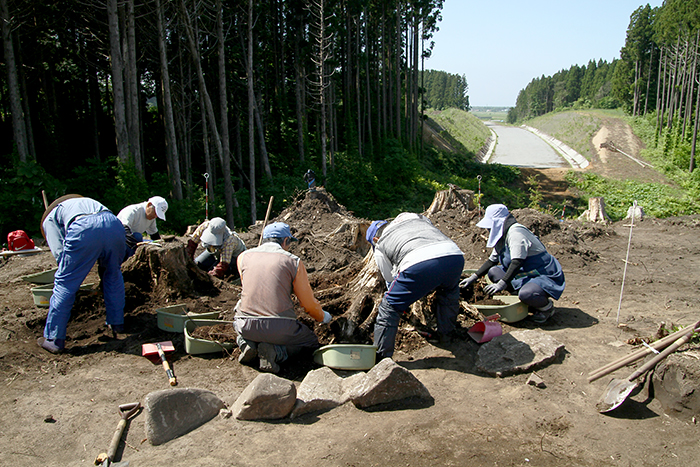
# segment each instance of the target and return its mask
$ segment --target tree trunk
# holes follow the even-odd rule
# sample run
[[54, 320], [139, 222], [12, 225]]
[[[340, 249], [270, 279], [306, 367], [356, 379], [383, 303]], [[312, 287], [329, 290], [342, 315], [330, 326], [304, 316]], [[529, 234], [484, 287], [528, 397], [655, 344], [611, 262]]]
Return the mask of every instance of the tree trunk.
[[[226, 74], [226, 63], [225, 42], [223, 20], [223, 7], [222, 0], [217, 0], [216, 4], [217, 12], [218, 65], [219, 77], [219, 96], [221, 129], [222, 151], [222, 163], [225, 180], [224, 193], [226, 200], [230, 200], [233, 206], [237, 211], [238, 203], [231, 181], [230, 164], [231, 159], [228, 114], [227, 83]], [[233, 209], [229, 209], [227, 204], [226, 218], [228, 226], [235, 227], [234, 214]]]
[[695, 168], [695, 159], [697, 138], [699, 125], [700, 113], [700, 87], [696, 93], [695, 113], [695, 117], [691, 148], [690, 160], [689, 167], [689, 172], [692, 173]]
[[179, 154], [174, 121], [172, 98], [171, 94], [169, 69], [165, 39], [165, 30], [163, 20], [164, 15], [161, 0], [156, 0], [158, 39], [159, 53], [161, 73], [161, 85], [163, 97], [163, 109], [165, 133], [165, 144], [167, 168], [172, 189], [172, 195], [175, 200], [183, 200]]
[[297, 142], [299, 161], [302, 167], [305, 161], [305, 146], [304, 142], [305, 128], [305, 123], [303, 107], [303, 100], [302, 96], [304, 89], [305, 76], [302, 70], [300, 43], [300, 30], [295, 33], [295, 43], [294, 68], [296, 77], [295, 82], [295, 100], [297, 135]]
[[18, 73], [15, 58], [11, 24], [15, 23], [11, 19], [7, 3], [7, 0], [0, 0], [0, 20], [2, 23], [2, 33], [7, 72], [13, 127], [13, 135], [19, 155], [20, 161], [25, 162], [30, 156], [28, 148], [27, 132], [22, 105]]
[[254, 225], [257, 219], [256, 207], [255, 166], [255, 138], [254, 134], [255, 130], [254, 114], [255, 110], [255, 98], [253, 82], [253, 0], [248, 0], [247, 51], [246, 70], [248, 105], [248, 124], [249, 162], [251, 225]]
[[261, 165], [268, 179], [272, 182], [273, 179], [269, 161], [265, 138], [265, 134], [263, 122], [260, 113], [260, 107], [258, 104], [259, 100], [256, 96], [255, 103], [254, 112], [258, 137], [260, 141], [260, 155]]
[[114, 107], [115, 133], [116, 137], [117, 153], [119, 160], [123, 163], [127, 161], [129, 156], [128, 135], [126, 120], [124, 86], [124, 69], [122, 59], [122, 55], [117, 4], [117, 0], [107, 0], [107, 9], [110, 44], [111, 72]]
[[[213, 107], [206, 83], [203, 70], [198, 45], [198, 33], [196, 39], [194, 29], [188, 12], [184, 0], [180, 0], [181, 11], [188, 44], [196, 69], [199, 85], [199, 90], [202, 95], [213, 140], [216, 147], [224, 178], [224, 185], [230, 187], [231, 183], [230, 158], [228, 154], [224, 154], [223, 146], [217, 124]], [[226, 221], [229, 226], [235, 226], [233, 208], [233, 198], [228, 196], [232, 191], [225, 192]]]
[[129, 149], [134, 162], [136, 172], [145, 178], [145, 173], [143, 165], [143, 156], [141, 146], [139, 91], [139, 85], [136, 52], [135, 23], [134, 0], [127, 0], [126, 5], [126, 46], [125, 54], [126, 88], [127, 127], [129, 142]]

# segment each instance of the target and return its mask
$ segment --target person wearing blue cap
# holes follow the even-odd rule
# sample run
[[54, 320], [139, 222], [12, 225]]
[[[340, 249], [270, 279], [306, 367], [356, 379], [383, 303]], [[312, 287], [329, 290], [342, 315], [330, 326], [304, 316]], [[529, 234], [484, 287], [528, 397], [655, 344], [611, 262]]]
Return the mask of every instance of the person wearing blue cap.
[[504, 290], [517, 291], [519, 300], [528, 306], [532, 312], [531, 320], [539, 324], [545, 323], [556, 312], [551, 298], [559, 299], [565, 289], [565, 277], [561, 266], [555, 257], [547, 252], [546, 248], [536, 235], [517, 221], [504, 204], [493, 204], [486, 208], [484, 218], [475, 225], [489, 230], [489, 236], [486, 247], [493, 249], [489, 257], [476, 272], [461, 282], [459, 287], [466, 288], [479, 278], [487, 274], [492, 283], [484, 288], [485, 294], [492, 295]]
[[442, 343], [447, 343], [456, 327], [456, 319], [459, 312], [459, 282], [464, 264], [464, 254], [455, 243], [432, 224], [428, 218], [422, 215], [413, 213], [402, 213], [389, 223], [383, 220], [373, 221], [367, 230], [366, 238], [374, 250], [374, 258], [381, 273], [387, 284], [387, 291], [380, 303], [374, 329], [374, 344], [377, 348], [377, 358], [393, 357], [396, 336], [401, 316], [412, 304], [435, 290], [435, 306], [438, 335]]
[[[200, 224], [188, 241], [186, 252], [202, 270], [207, 271], [211, 275], [221, 279], [235, 271], [231, 266], [242, 252], [246, 250], [245, 242], [232, 230], [228, 228], [224, 219], [219, 217], [215, 217]], [[195, 258], [196, 247], [201, 243], [205, 250]]]
[[238, 359], [240, 363], [251, 363], [257, 356], [260, 371], [276, 373], [280, 370], [279, 364], [304, 350], [314, 350], [320, 346], [317, 337], [311, 329], [297, 319], [291, 293], [295, 294], [300, 304], [311, 317], [318, 322], [328, 324], [333, 316], [322, 309], [311, 288], [306, 269], [301, 259], [288, 251], [295, 239], [288, 224], [276, 221], [263, 229], [261, 246], [244, 251], [238, 258], [237, 263], [242, 285], [241, 297], [235, 307], [234, 328], [238, 335], [237, 342], [241, 351]]

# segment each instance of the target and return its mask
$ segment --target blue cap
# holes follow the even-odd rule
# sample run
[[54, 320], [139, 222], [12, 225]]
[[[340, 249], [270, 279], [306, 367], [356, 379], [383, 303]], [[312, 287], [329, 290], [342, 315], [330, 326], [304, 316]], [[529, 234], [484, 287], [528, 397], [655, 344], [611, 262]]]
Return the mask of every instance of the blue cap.
[[276, 222], [266, 226], [263, 231], [262, 237], [263, 239], [270, 238], [284, 238], [289, 237], [293, 241], [297, 241], [299, 240], [292, 236], [290, 228], [286, 223], [280, 222]]
[[370, 225], [367, 230], [366, 235], [366, 240], [374, 247], [373, 239], [376, 235], [377, 231], [384, 225], [388, 222], [384, 220], [374, 220]]

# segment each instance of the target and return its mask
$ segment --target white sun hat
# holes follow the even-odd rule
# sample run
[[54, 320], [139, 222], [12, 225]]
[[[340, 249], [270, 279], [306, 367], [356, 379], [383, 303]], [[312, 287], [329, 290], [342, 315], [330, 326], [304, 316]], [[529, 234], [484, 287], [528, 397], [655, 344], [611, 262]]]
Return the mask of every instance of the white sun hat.
[[484, 218], [476, 224], [478, 227], [490, 229], [489, 238], [487, 242], [487, 248], [491, 248], [494, 247], [503, 234], [505, 220], [508, 216], [510, 214], [506, 206], [502, 204], [494, 204], [486, 207]]

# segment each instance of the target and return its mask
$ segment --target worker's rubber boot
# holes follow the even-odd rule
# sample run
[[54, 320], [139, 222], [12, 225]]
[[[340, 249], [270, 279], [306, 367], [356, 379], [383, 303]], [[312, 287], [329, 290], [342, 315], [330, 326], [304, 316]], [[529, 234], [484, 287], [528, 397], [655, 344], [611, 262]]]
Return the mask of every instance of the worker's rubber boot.
[[65, 339], [48, 339], [41, 337], [37, 340], [37, 344], [44, 349], [54, 354], [58, 354], [63, 352], [65, 347]]
[[237, 339], [237, 342], [240, 350], [240, 354], [238, 358], [238, 362], [242, 364], [249, 363], [255, 359], [258, 355], [257, 343], [251, 341], [247, 341], [239, 336]]
[[535, 309], [535, 313], [531, 317], [532, 321], [538, 324], [543, 324], [551, 318], [555, 313], [555, 308], [553, 303], [551, 299], [549, 299], [547, 304], [543, 307]]
[[267, 343], [259, 343], [257, 351], [259, 359], [259, 367], [260, 371], [267, 372], [275, 374], [279, 372], [280, 368], [277, 362], [277, 352], [274, 345]]

